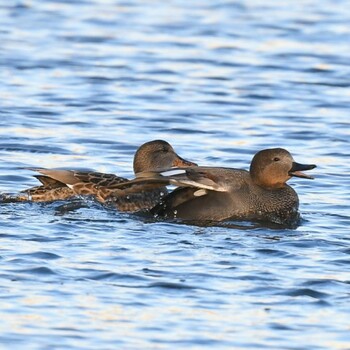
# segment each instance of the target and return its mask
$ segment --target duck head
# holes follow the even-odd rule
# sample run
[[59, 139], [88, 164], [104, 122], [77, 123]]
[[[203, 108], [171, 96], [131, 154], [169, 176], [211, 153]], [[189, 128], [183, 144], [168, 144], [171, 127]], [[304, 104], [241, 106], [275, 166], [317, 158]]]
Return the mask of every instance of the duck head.
[[134, 161], [133, 165], [135, 174], [138, 173], [148, 171], [157, 171], [173, 167], [180, 167], [197, 166], [197, 164], [186, 160], [182, 158], [177, 154], [173, 148], [168, 142], [161, 140], [154, 140], [141, 145], [135, 154]]
[[282, 188], [292, 176], [309, 179], [313, 179], [314, 178], [302, 172], [304, 171], [313, 169], [317, 166], [313, 164], [302, 164], [295, 162], [291, 154], [287, 150], [280, 148], [276, 148], [272, 149], [265, 149], [255, 154], [251, 163], [250, 172], [253, 182], [260, 186], [267, 188]]

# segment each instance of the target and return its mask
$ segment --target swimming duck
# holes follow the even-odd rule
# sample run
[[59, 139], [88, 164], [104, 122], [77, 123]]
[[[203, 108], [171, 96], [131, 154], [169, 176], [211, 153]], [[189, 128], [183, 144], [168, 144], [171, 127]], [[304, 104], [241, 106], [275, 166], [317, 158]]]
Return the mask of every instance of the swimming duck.
[[[17, 200], [43, 202], [58, 200], [65, 200], [78, 195], [93, 195], [101, 202], [110, 201], [120, 210], [125, 211], [133, 211], [152, 207], [159, 202], [160, 197], [167, 193], [166, 188], [151, 189], [142, 193], [129, 194], [124, 196], [122, 192], [113, 189], [113, 186], [129, 181], [126, 179], [113, 174], [108, 174], [97, 172], [91, 172], [68, 170], [62, 170], [35, 168], [31, 169], [40, 173], [42, 175], [33, 175], [43, 184], [23, 191], [17, 196]], [[188, 161], [179, 156], [168, 142], [161, 140], [154, 140], [141, 145], [135, 154], [133, 165], [135, 175], [147, 171], [155, 171], [165, 169], [171, 167], [179, 167], [196, 166], [196, 164]]]
[[161, 202], [151, 209], [151, 213], [158, 217], [177, 218], [187, 221], [196, 221], [250, 220], [269, 221], [283, 224], [295, 222], [299, 217], [298, 209], [299, 203], [298, 195], [293, 188], [285, 183], [292, 177], [298, 177], [308, 179], [313, 179], [301, 171], [313, 169], [316, 165], [305, 165], [297, 163], [286, 149], [278, 148], [261, 150], [253, 156], [249, 171], [231, 168], [209, 167], [193, 167], [173, 169], [159, 172], [147, 172], [139, 175], [137, 179], [117, 186], [125, 191], [140, 191], [143, 187], [160, 186], [171, 184], [179, 187], [163, 198]]

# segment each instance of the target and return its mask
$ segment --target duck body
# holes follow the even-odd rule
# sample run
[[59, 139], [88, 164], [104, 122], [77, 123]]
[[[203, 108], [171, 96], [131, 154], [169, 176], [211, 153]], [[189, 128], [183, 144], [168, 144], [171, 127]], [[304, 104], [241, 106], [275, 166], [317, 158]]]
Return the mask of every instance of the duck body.
[[[15, 197], [16, 201], [24, 201], [45, 202], [59, 200], [66, 200], [76, 196], [92, 196], [102, 203], [106, 203], [114, 205], [118, 210], [125, 211], [135, 211], [152, 208], [159, 202], [163, 195], [167, 193], [166, 187], [149, 189], [140, 193], [125, 194], [116, 188], [117, 185], [128, 181], [128, 179], [112, 174], [107, 174], [99, 172], [34, 168], [33, 170], [38, 172], [42, 175], [34, 175], [43, 185], [27, 189], [22, 191]], [[187, 161], [179, 156], [168, 142], [161, 140], [154, 140], [141, 145], [135, 153], [133, 165], [135, 174], [139, 172], [154, 171], [174, 166], [192, 166], [197, 164]]]
[[305, 165], [296, 163], [289, 152], [281, 148], [263, 150], [255, 154], [251, 163], [249, 171], [231, 168], [195, 167], [172, 169], [160, 172], [147, 173], [134, 180], [119, 186], [125, 191], [134, 188], [142, 189], [142, 186], [160, 186], [167, 184], [178, 186], [174, 191], [163, 198], [161, 202], [151, 209], [151, 213], [156, 217], [175, 218], [187, 221], [198, 221], [251, 220], [268, 221], [282, 224], [295, 222], [300, 218], [298, 213], [299, 201], [297, 193], [286, 182], [294, 176], [304, 178], [313, 179], [301, 171], [313, 169], [315, 165]]
[[[205, 168], [205, 171], [209, 173], [211, 177], [220, 177], [224, 178], [226, 183], [233, 183], [233, 186], [227, 186], [225, 191], [217, 191], [206, 189], [201, 189], [190, 187], [181, 187], [175, 190], [170, 194], [166, 196], [160, 204], [153, 208], [151, 212], [157, 216], [162, 216], [173, 219], [178, 218], [187, 221], [212, 221], [235, 220], [256, 220], [280, 222], [291, 221], [297, 220], [299, 201], [297, 194], [289, 185], [274, 189], [267, 189], [257, 185], [252, 180], [248, 171], [242, 170], [223, 168]], [[198, 171], [201, 171], [201, 167], [199, 167]]]

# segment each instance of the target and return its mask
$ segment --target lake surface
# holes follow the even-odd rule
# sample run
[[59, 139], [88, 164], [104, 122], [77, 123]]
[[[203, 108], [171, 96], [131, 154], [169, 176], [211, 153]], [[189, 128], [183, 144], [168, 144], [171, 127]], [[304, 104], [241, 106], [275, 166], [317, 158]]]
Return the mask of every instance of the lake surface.
[[350, 349], [350, 178], [350, 41], [350, 3], [346, 1], [289, 0], [285, 1], [171, 0], [167, 1], [65, 0], [58, 1], [19, 0], [0, 2], [0, 192], [15, 192], [38, 184], [32, 173], [22, 167], [49, 167], [73, 169], [91, 169], [132, 177], [132, 157], [137, 147], [147, 141], [160, 138], [169, 141], [180, 155], [202, 165], [247, 168], [254, 153], [262, 148], [279, 147], [287, 148], [298, 162], [318, 164], [312, 172], [316, 180], [293, 179], [289, 182], [299, 194], [302, 224], [294, 229], [242, 223], [228, 227], [201, 227], [154, 221], [108, 209], [90, 200], [74, 202], [0, 204], [0, 343], [2, 349], [256, 349]]

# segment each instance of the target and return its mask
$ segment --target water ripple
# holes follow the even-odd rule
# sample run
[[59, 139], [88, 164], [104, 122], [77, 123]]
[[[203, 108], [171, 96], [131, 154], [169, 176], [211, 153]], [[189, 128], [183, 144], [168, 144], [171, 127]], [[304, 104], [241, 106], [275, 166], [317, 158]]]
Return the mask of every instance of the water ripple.
[[[349, 197], [349, 37], [350, 7], [347, 1], [298, 1], [274, 2], [217, 0], [188, 2], [181, 0], [150, 2], [141, 1], [27, 0], [0, 4], [0, 65], [2, 77], [0, 88], [0, 257], [2, 265], [0, 294], [2, 329], [0, 344], [5, 348], [52, 349], [147, 349], [156, 348], [277, 349], [337, 349], [347, 349], [349, 344]], [[26, 167], [42, 167], [68, 169], [91, 169], [133, 178], [132, 156], [139, 145], [153, 139], [167, 139], [180, 155], [203, 165], [248, 168], [253, 154], [262, 148], [283, 147], [289, 149], [298, 162], [317, 164], [314, 182], [293, 178], [289, 182], [299, 195], [302, 220], [294, 227], [238, 222], [197, 226], [156, 220], [114, 211], [88, 199], [50, 203], [18, 203], [3, 200], [3, 193], [13, 193], [38, 184]]]

